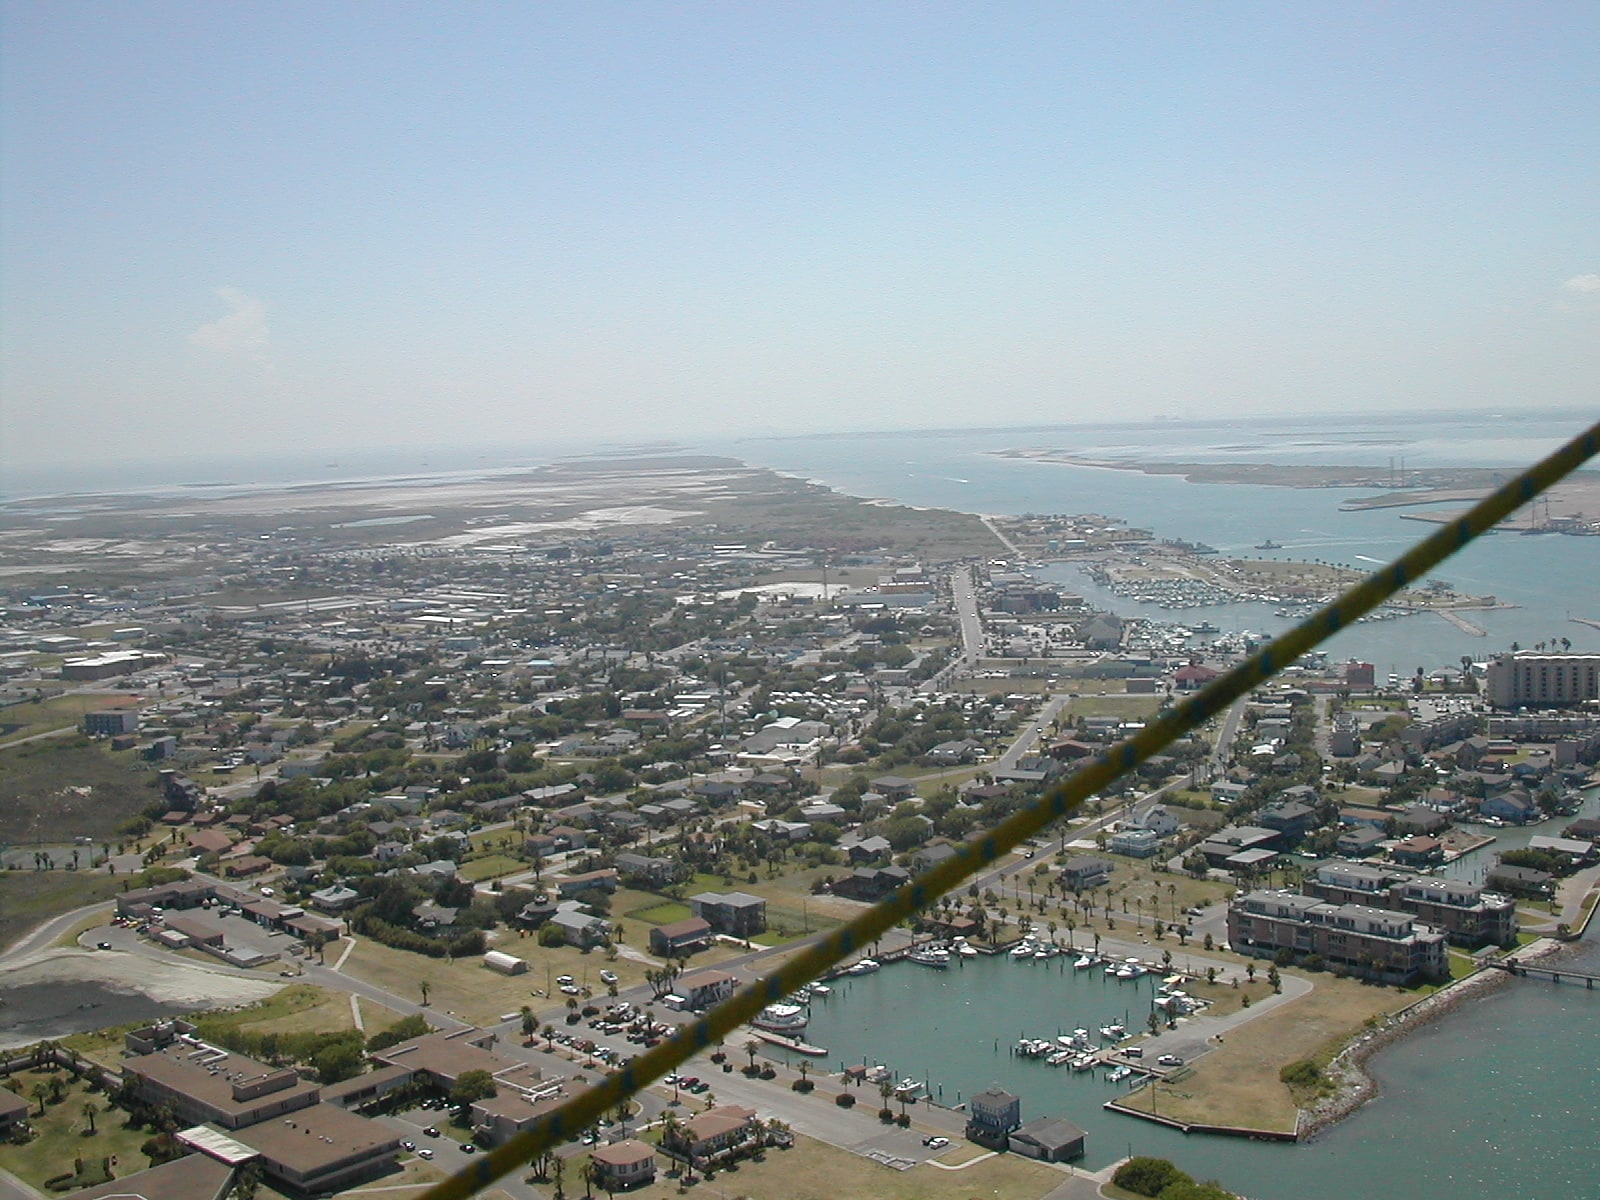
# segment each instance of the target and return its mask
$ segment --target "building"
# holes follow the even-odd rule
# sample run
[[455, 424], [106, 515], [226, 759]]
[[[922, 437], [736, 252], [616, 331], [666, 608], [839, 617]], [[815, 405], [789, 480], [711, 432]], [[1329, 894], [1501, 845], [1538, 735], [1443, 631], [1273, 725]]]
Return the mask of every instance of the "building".
[[693, 917], [654, 928], [650, 930], [650, 943], [651, 953], [664, 958], [690, 954], [707, 947], [714, 942], [714, 933], [708, 922], [701, 918]]
[[97, 712], [86, 713], [84, 717], [84, 732], [90, 735], [114, 736], [137, 732], [139, 728], [139, 713], [132, 709], [110, 709]]
[[1108, 882], [1115, 866], [1107, 860], [1092, 856], [1076, 856], [1063, 863], [1060, 872], [1060, 879], [1063, 887], [1076, 893], [1082, 890], [1101, 886]]
[[1600, 699], [1600, 655], [1519, 653], [1494, 656], [1487, 666], [1485, 693], [1490, 706], [1499, 709], [1530, 707], [1564, 707]]
[[5, 1089], [0, 1089], [0, 1135], [4, 1135], [26, 1121], [31, 1106], [28, 1101], [16, 1093]]
[[1008, 1145], [1009, 1135], [1021, 1125], [1020, 1111], [1021, 1103], [1020, 1098], [1003, 1090], [996, 1084], [972, 1096], [968, 1104], [969, 1117], [965, 1131], [969, 1139], [996, 1150], [1005, 1150]]
[[676, 1129], [670, 1149], [689, 1158], [692, 1162], [703, 1162], [714, 1156], [731, 1153], [758, 1137], [761, 1126], [754, 1110], [734, 1105], [720, 1105], [680, 1123]]
[[1083, 1157], [1086, 1136], [1085, 1131], [1066, 1119], [1055, 1117], [1042, 1117], [1021, 1126], [1009, 1134], [1009, 1149], [1018, 1154], [1047, 1162], [1063, 1162]]
[[1341, 966], [1365, 976], [1402, 984], [1448, 977], [1446, 934], [1415, 922], [1412, 914], [1358, 904], [1332, 904], [1309, 895], [1272, 891], [1255, 891], [1235, 899], [1229, 905], [1227, 923], [1229, 942], [1238, 953], [1271, 959], [1284, 950], [1297, 959], [1317, 955], [1326, 963]]
[[738, 978], [724, 971], [707, 970], [680, 976], [673, 986], [675, 995], [684, 1000], [683, 1007], [696, 1010], [709, 1008], [732, 995], [738, 984]]
[[319, 1086], [301, 1079], [292, 1068], [278, 1068], [206, 1044], [191, 1035], [181, 1034], [164, 1049], [130, 1059], [123, 1064], [123, 1076], [135, 1099], [154, 1108], [169, 1103], [180, 1122], [187, 1125], [212, 1124], [231, 1131], [292, 1114], [320, 1103]]
[[619, 1191], [649, 1183], [655, 1179], [656, 1167], [653, 1147], [639, 1140], [630, 1138], [616, 1143], [597, 1147], [591, 1155], [596, 1171], [595, 1183], [607, 1191]]
[[1330, 862], [1317, 865], [1304, 880], [1303, 893], [1329, 903], [1374, 905], [1407, 913], [1444, 932], [1452, 943], [1468, 947], [1513, 945], [1517, 926], [1514, 900], [1473, 883], [1412, 874], [1408, 871], [1358, 863]]
[[400, 1142], [400, 1135], [379, 1122], [364, 1118], [337, 1106], [319, 1103], [286, 1119], [261, 1122], [239, 1131], [233, 1137], [259, 1154], [265, 1176], [274, 1183], [302, 1194], [338, 1191], [388, 1170], [394, 1165]]
[[485, 967], [503, 974], [512, 975], [525, 973], [528, 969], [528, 963], [523, 959], [504, 952], [491, 950], [484, 954], [483, 961]]
[[705, 920], [717, 933], [747, 939], [766, 930], [766, 900], [741, 892], [722, 893], [704, 892], [689, 898], [693, 915]]
[[221, 1200], [229, 1193], [234, 1177], [233, 1167], [201, 1152], [187, 1155], [144, 1170], [134, 1172], [91, 1188], [71, 1193], [73, 1200]]

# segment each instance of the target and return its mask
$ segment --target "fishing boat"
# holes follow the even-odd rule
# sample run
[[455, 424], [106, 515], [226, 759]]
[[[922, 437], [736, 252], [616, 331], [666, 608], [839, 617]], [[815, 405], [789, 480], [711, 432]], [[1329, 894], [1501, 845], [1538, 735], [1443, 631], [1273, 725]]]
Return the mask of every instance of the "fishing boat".
[[949, 966], [950, 958], [949, 951], [942, 947], [919, 947], [907, 956], [909, 961], [922, 965], [938, 969], [944, 969]]
[[1119, 1065], [1114, 1067], [1107, 1075], [1108, 1082], [1115, 1083], [1119, 1083], [1125, 1079], [1129, 1078], [1133, 1073], [1131, 1068], [1125, 1065]]
[[1009, 952], [1010, 957], [1015, 961], [1031, 960], [1039, 948], [1037, 944], [1030, 940], [1023, 940]]
[[1115, 1042], [1123, 1040], [1127, 1035], [1125, 1026], [1119, 1022], [1114, 1022], [1100, 1027], [1099, 1032], [1103, 1039]]
[[858, 961], [846, 970], [847, 975], [864, 975], [879, 970], [880, 964], [872, 959], [866, 958]]
[[962, 957], [977, 957], [979, 953], [976, 948], [972, 947], [964, 937], [959, 937], [953, 940], [952, 946], [955, 952]]
[[1093, 955], [1085, 953], [1075, 961], [1074, 966], [1076, 970], [1084, 970], [1092, 968], [1097, 961]]

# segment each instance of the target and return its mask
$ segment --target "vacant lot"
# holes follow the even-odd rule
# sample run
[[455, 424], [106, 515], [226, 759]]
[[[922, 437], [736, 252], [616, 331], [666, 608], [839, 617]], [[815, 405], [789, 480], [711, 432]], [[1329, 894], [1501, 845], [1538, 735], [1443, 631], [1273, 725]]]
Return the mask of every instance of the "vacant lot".
[[50, 731], [81, 726], [85, 715], [89, 712], [136, 706], [141, 698], [131, 695], [93, 694], [63, 694], [0, 709], [0, 744]]
[[1134, 1091], [1125, 1101], [1129, 1107], [1158, 1114], [1181, 1121], [1265, 1130], [1293, 1130], [1298, 1110], [1278, 1073], [1286, 1065], [1306, 1058], [1326, 1062], [1340, 1045], [1359, 1032], [1368, 1018], [1395, 1010], [1417, 999], [1415, 994], [1317, 974], [1313, 991], [1234, 1031], [1221, 1046], [1197, 1061], [1192, 1071], [1175, 1083], [1151, 1086]]
[[45, 740], [0, 750], [0, 844], [26, 844], [40, 839], [58, 845], [80, 835], [100, 840], [113, 837], [118, 826], [158, 798], [155, 772], [136, 770], [133, 751], [112, 753], [105, 744], [71, 736]]
[[0, 948], [7, 946], [43, 920], [75, 908], [110, 899], [122, 890], [122, 880], [100, 872], [36, 871], [21, 870], [0, 872]]
[[[744, 1162], [734, 1170], [718, 1171], [712, 1179], [695, 1187], [692, 1194], [745, 1197], [749, 1200], [836, 1200], [840, 1197], [871, 1197], [875, 1200], [962, 1200], [1000, 1195], [1010, 1200], [1028, 1200], [1045, 1195], [1066, 1180], [1066, 1174], [1013, 1154], [997, 1156], [955, 1173], [923, 1165], [901, 1172], [802, 1136], [791, 1149], [768, 1149], [763, 1162]], [[680, 1194], [677, 1182], [660, 1174], [653, 1185], [627, 1193], [636, 1200], [675, 1200]], [[664, 1161], [658, 1158], [658, 1169], [665, 1170]], [[575, 1178], [571, 1166], [565, 1177]]]

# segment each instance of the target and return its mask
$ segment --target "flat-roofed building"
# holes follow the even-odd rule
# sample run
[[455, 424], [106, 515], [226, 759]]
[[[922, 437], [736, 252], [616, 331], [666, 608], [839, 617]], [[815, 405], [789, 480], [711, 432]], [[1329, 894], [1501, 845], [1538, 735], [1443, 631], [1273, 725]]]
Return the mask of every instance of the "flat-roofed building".
[[385, 1171], [394, 1164], [401, 1136], [390, 1128], [331, 1104], [318, 1104], [284, 1119], [265, 1121], [239, 1131], [235, 1139], [258, 1152], [265, 1176], [274, 1182], [301, 1193], [337, 1191]]
[[431, 1033], [376, 1052], [370, 1056], [381, 1064], [406, 1068], [435, 1086], [449, 1090], [466, 1071], [483, 1070], [492, 1076], [513, 1066], [511, 1062], [487, 1050], [486, 1046], [492, 1043], [493, 1035], [486, 1030], [471, 1029], [452, 1033]]
[[232, 1186], [234, 1171], [232, 1167], [204, 1154], [188, 1154], [183, 1157], [142, 1170], [72, 1194], [73, 1200], [222, 1200]]
[[153, 1107], [169, 1103], [183, 1124], [213, 1124], [232, 1130], [286, 1115], [319, 1103], [319, 1086], [301, 1079], [292, 1068], [277, 1068], [182, 1036], [163, 1050], [131, 1059], [123, 1064], [124, 1081], [132, 1086], [134, 1098]]
[[1259, 890], [1235, 899], [1229, 905], [1227, 923], [1229, 942], [1237, 952], [1257, 957], [1273, 957], [1285, 950], [1295, 957], [1315, 956], [1370, 977], [1398, 983], [1448, 977], [1446, 934], [1415, 922], [1412, 914], [1360, 904], [1332, 904], [1304, 894]]
[[1491, 706], [1499, 709], [1529, 707], [1564, 707], [1600, 699], [1600, 654], [1575, 654], [1514, 653], [1495, 656], [1487, 665], [1485, 693]]

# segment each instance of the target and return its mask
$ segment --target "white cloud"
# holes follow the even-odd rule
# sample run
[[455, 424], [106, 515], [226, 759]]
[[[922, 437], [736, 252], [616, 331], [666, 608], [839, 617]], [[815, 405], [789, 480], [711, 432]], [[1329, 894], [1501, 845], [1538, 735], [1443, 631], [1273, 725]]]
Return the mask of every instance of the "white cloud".
[[233, 310], [218, 319], [202, 326], [190, 334], [189, 339], [193, 345], [223, 355], [238, 356], [269, 366], [270, 337], [264, 303], [236, 288], [224, 286], [216, 289], [216, 294]]
[[1600, 295], [1600, 273], [1586, 273], [1568, 279], [1562, 286], [1565, 291], [1580, 295]]

